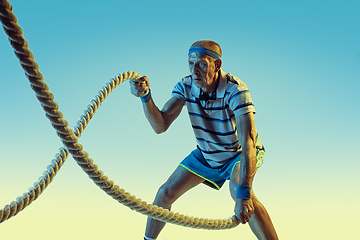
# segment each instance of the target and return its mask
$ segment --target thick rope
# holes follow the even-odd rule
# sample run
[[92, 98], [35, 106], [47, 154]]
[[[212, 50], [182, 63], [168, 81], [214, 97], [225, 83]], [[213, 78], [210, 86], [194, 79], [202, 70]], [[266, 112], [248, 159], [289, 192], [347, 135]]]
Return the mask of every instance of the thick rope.
[[[68, 122], [63, 119], [63, 115], [59, 110], [58, 104], [54, 100], [53, 94], [49, 91], [49, 87], [44, 81], [43, 76], [39, 70], [39, 66], [34, 60], [34, 55], [28, 48], [28, 44], [23, 35], [22, 30], [17, 23], [17, 18], [12, 12], [12, 7], [9, 1], [5, 0], [0, 0], [0, 19], [11, 44], [30, 83], [31, 87], [50, 121], [67, 150], [61, 149], [59, 154], [61, 165], [63, 164], [63, 159], [67, 157], [67, 151], [71, 154], [77, 163], [93, 181], [93, 182], [110, 196], [119, 202], [133, 210], [158, 220], [183, 226], [195, 228], [210, 229], [229, 229], [237, 226], [240, 222], [235, 216], [228, 219], [207, 219], [190, 217], [164, 209], [160, 207], [149, 204], [134, 196], [122, 189], [107, 177], [103, 173], [83, 149], [82, 145], [78, 143], [78, 139], [85, 128], [88, 122], [101, 104], [105, 99], [118, 85], [127, 80], [137, 80], [141, 77], [135, 72], [127, 72], [116, 77], [106, 84], [88, 107], [74, 131], [68, 128]], [[51, 165], [44, 174], [29, 192], [10, 204], [0, 211], [0, 223], [14, 216], [25, 207], [35, 200], [52, 180], [55, 172], [52, 168], [57, 169], [56, 173], [60, 167], [56, 167], [57, 161], [53, 161]]]
[[43, 175], [39, 179], [38, 181], [33, 184], [33, 187], [29, 188], [28, 192], [26, 192], [21, 196], [20, 196], [14, 201], [7, 205], [2, 209], [0, 211], [0, 223], [5, 221], [16, 215], [21, 211], [28, 206], [39, 197], [39, 196], [52, 181], [64, 163], [69, 153], [63, 148], [61, 148], [56, 156], [47, 167], [47, 171], [44, 171]]
[[[61, 147], [55, 157], [47, 167], [47, 170], [43, 172], [43, 175], [36, 181], [30, 189], [21, 196], [20, 196], [14, 201], [9, 204], [7, 204], [4, 208], [0, 210], [0, 223], [5, 221], [16, 215], [21, 211], [28, 206], [39, 197], [53, 180], [65, 162], [69, 154], [67, 150]], [[105, 98], [103, 93], [99, 93], [92, 102], [93, 108], [85, 110], [79, 121], [77, 122], [77, 126], [74, 128], [76, 136], [79, 138], [87, 126], [97, 110], [101, 105], [104, 102]]]

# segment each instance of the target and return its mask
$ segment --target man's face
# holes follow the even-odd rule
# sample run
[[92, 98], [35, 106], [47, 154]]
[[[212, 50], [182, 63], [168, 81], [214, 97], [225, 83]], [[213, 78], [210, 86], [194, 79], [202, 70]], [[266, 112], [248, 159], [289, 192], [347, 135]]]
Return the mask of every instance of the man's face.
[[216, 73], [215, 65], [215, 61], [210, 57], [202, 53], [192, 53], [188, 55], [189, 69], [195, 86], [204, 90], [209, 88], [215, 80], [214, 78]]

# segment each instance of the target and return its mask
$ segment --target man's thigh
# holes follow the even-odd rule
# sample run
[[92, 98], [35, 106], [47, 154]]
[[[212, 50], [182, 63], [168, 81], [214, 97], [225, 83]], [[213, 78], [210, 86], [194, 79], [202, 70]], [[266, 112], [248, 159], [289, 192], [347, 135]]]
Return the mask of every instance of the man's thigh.
[[190, 172], [190, 171], [179, 165], [164, 184], [161, 188], [163, 188], [163, 189], [171, 192], [172, 197], [177, 198], [179, 197], [187, 191], [203, 182], [205, 180], [204, 179]]

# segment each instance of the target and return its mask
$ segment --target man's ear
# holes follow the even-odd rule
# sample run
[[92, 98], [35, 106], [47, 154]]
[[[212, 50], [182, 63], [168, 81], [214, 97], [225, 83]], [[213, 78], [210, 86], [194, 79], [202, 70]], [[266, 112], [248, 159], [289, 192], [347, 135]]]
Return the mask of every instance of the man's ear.
[[221, 59], [217, 59], [215, 62], [215, 72], [219, 71], [222, 65], [222, 60]]

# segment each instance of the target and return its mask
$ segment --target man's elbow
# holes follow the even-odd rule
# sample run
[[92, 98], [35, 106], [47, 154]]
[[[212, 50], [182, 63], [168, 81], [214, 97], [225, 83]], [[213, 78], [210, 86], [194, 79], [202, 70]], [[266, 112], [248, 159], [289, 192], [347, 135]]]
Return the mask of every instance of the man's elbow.
[[154, 129], [154, 131], [156, 134], [160, 134], [165, 132], [165, 130], [159, 129]]
[[153, 122], [153, 124], [151, 124], [156, 134], [160, 134], [166, 132], [167, 130], [170, 126], [172, 122], [173, 121], [169, 120], [169, 117], [163, 115], [163, 113], [162, 112], [162, 117], [161, 121]]
[[169, 128], [163, 125], [160, 126], [157, 126], [153, 127], [153, 129], [156, 134], [160, 134], [166, 132], [166, 130]]

